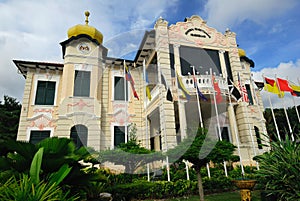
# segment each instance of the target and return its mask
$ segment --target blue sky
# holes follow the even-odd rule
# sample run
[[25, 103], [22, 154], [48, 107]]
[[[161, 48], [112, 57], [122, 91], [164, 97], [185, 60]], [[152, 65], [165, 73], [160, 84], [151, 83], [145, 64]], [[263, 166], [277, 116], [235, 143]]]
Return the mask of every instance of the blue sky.
[[[300, 21], [300, 2], [296, 0], [202, 0], [170, 0], [166, 1], [156, 0], [100, 0], [96, 1], [68, 0], [25, 0], [21, 1], [17, 0], [4, 1], [0, 0], [0, 16], [1, 20], [0, 33], [0, 97], [5, 94], [15, 97], [21, 101], [25, 82], [23, 76], [18, 73], [12, 61], [13, 59], [56, 62], [62, 62], [61, 47], [59, 43], [67, 39], [67, 30], [74, 25], [84, 23], [84, 10], [90, 10], [90, 24], [102, 32], [104, 36], [104, 44], [112, 50], [108, 53], [113, 56], [121, 56], [127, 52], [138, 48], [142, 34], [145, 29], [151, 29], [157, 19], [161, 16], [168, 21], [170, 25], [193, 15], [199, 15], [212, 27], [223, 33], [228, 28], [237, 34], [237, 41], [240, 46], [255, 63], [254, 76], [255, 80], [262, 80], [262, 73], [272, 78], [276, 74], [280, 77], [289, 79], [296, 83], [300, 70]], [[129, 33], [137, 35], [130, 41], [126, 41], [127, 45], [121, 52], [113, 49], [112, 43], [116, 41], [124, 41], [124, 35], [129, 36]], [[271, 96], [274, 106], [280, 107], [281, 103], [276, 96]], [[291, 97], [287, 96], [286, 101], [288, 105], [292, 104]], [[264, 100], [267, 94], [263, 93]], [[267, 108], [268, 102], [264, 101]], [[295, 100], [300, 104], [299, 99]], [[127, 39], [132, 37], [125, 37]]]

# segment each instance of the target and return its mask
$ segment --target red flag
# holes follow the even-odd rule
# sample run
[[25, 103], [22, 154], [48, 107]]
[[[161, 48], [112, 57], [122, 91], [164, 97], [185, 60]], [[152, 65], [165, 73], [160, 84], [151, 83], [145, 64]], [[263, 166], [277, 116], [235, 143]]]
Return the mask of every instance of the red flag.
[[217, 81], [215, 79], [214, 75], [212, 75], [213, 86], [215, 91], [216, 91], [216, 102], [217, 104], [222, 102], [223, 98], [222, 97], [220, 88]]
[[277, 78], [278, 88], [279, 86], [280, 91], [294, 92], [293, 91], [293, 90], [290, 86], [288, 81], [280, 78]]

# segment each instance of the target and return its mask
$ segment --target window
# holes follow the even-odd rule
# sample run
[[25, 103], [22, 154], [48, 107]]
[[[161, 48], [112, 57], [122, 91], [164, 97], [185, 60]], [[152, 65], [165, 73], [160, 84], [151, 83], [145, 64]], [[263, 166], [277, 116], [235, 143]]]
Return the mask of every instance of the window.
[[70, 137], [73, 141], [75, 144], [77, 148], [84, 146], [87, 146], [87, 142], [88, 130], [86, 126], [82, 125], [76, 125], [71, 128], [71, 130]]
[[250, 106], [251, 105], [253, 105], [253, 99], [250, 86], [249, 84], [245, 84], [245, 85], [247, 92]]
[[206, 73], [210, 71], [210, 68], [219, 75], [222, 71], [221, 72], [221, 67], [219, 55], [219, 51], [218, 50], [208, 49], [199, 48], [184, 46], [180, 46], [179, 50], [180, 54], [181, 73], [184, 76], [188, 75], [188, 73], [193, 74], [193, 70], [190, 66], [195, 66], [195, 70], [201, 74], [201, 75], [205, 75]]
[[151, 137], [150, 140], [150, 147], [152, 151], [155, 150], [155, 137]]
[[259, 130], [259, 128], [255, 126], [254, 127], [255, 133], [258, 146], [259, 149], [263, 149], [260, 135]]
[[[125, 94], [124, 81], [124, 77], [120, 77], [116, 76], [114, 78], [114, 100], [125, 100]], [[128, 99], [128, 84], [126, 80], [126, 102]]]
[[50, 81], [38, 81], [37, 83], [37, 87], [35, 101], [35, 105], [54, 105], [55, 89], [56, 82]]
[[81, 71], [75, 70], [74, 88], [74, 96], [89, 97], [90, 95], [90, 72], [86, 71]]
[[48, 138], [49, 136], [50, 138], [50, 131], [31, 131], [30, 136], [29, 142], [33, 144], [36, 144], [44, 139]]
[[[125, 133], [125, 128], [128, 128], [124, 126], [114, 126], [114, 146], [118, 146], [119, 144], [124, 143], [126, 142]], [[128, 135], [128, 132], [127, 133]]]
[[221, 128], [221, 133], [222, 139], [223, 141], [227, 141], [230, 142], [230, 139], [228, 127], [221, 127], [220, 130]]

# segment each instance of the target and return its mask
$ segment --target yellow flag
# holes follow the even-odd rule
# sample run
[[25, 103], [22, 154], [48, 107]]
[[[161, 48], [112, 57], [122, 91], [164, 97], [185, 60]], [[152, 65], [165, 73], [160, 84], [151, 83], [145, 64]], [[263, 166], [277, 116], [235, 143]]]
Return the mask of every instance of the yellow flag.
[[284, 96], [284, 92], [280, 91], [275, 81], [267, 78], [265, 78], [266, 82], [264, 86], [264, 90], [278, 95], [279, 98], [283, 98]]
[[147, 97], [149, 100], [150, 102], [151, 100], [152, 99], [150, 90], [149, 86], [146, 86], [146, 93]]
[[300, 86], [295, 85], [291, 84], [290, 83], [291, 88], [295, 91], [300, 92]]

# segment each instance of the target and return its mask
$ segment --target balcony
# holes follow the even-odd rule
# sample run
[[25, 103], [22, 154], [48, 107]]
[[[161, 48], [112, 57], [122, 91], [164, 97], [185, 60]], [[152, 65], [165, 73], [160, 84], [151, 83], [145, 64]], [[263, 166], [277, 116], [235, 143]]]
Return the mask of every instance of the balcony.
[[[204, 93], [211, 93], [211, 92], [213, 89], [212, 79], [211, 75], [195, 75], [199, 89]], [[182, 81], [187, 90], [191, 91], [195, 91], [194, 84], [194, 80], [192, 75], [190, 76], [181, 76]], [[215, 80], [218, 82], [221, 92], [224, 93], [227, 91], [228, 91], [228, 86], [227, 82], [224, 78], [219, 76], [215, 76]]]

